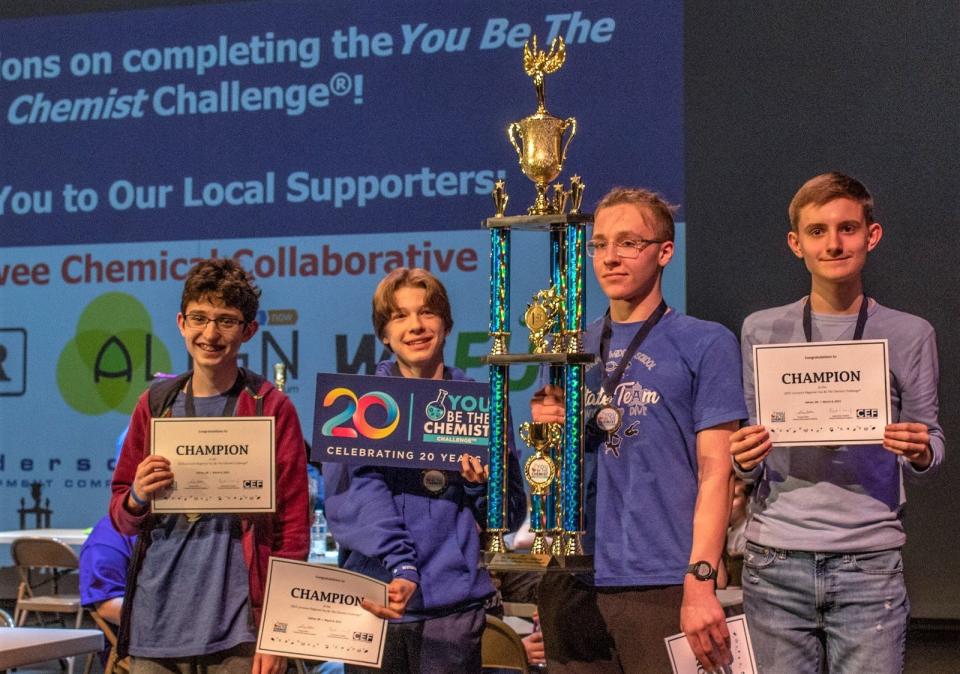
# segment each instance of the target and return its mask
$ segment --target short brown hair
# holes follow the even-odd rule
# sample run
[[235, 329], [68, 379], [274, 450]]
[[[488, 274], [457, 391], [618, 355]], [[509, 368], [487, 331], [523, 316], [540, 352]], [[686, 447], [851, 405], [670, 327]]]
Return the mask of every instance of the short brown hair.
[[662, 195], [653, 191], [642, 188], [614, 187], [600, 201], [595, 209], [595, 215], [605, 208], [623, 204], [631, 204], [641, 209], [646, 209], [652, 214], [654, 234], [659, 241], [673, 241], [675, 236], [675, 226], [673, 216], [676, 207], [668, 203]]
[[858, 180], [848, 175], [838, 172], [829, 172], [814, 177], [804, 183], [794, 196], [789, 205], [788, 210], [791, 230], [797, 233], [801, 209], [811, 204], [821, 206], [838, 198], [848, 198], [861, 204], [865, 221], [869, 226], [873, 221], [873, 213], [874, 203], [873, 198], [865, 186]]
[[204, 300], [240, 310], [245, 321], [249, 322], [255, 320], [259, 306], [260, 289], [255, 286], [252, 275], [244, 270], [235, 260], [227, 258], [216, 259], [210, 258], [198, 262], [189, 270], [185, 282], [181, 302], [181, 313], [185, 313], [189, 302], [200, 302]]
[[402, 287], [423, 288], [426, 292], [425, 305], [442, 318], [447, 335], [452, 330], [453, 322], [449, 299], [445, 287], [433, 274], [421, 268], [409, 268], [401, 267], [392, 271], [380, 281], [374, 293], [372, 303], [372, 320], [377, 338], [383, 339], [386, 325], [397, 308], [395, 297], [396, 292]]

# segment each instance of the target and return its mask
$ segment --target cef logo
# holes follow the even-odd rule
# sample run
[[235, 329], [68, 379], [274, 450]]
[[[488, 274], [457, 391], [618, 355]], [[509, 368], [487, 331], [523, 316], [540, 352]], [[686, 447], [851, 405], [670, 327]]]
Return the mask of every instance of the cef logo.
[[23, 328], [0, 328], [0, 396], [23, 396], [26, 390], [27, 344], [27, 331]]
[[93, 300], [81, 313], [73, 338], [64, 346], [57, 363], [57, 382], [63, 399], [74, 409], [82, 414], [99, 415], [114, 410], [128, 414], [132, 411], [140, 394], [148, 385], [155, 371], [172, 371], [168, 349], [154, 336], [151, 317], [144, 306], [133, 296], [123, 293], [106, 293]]
[[[358, 434], [370, 439], [378, 440], [389, 436], [399, 425], [399, 408], [395, 400], [389, 395], [381, 391], [373, 391], [358, 397], [353, 390], [343, 387], [339, 387], [330, 390], [323, 399], [323, 408], [332, 407], [340, 398], [346, 398], [346, 407], [322, 425], [321, 434], [331, 437], [357, 438]], [[367, 418], [368, 410], [374, 406], [382, 408], [386, 416], [383, 426], [374, 426]]]
[[864, 419], [870, 418], [874, 419], [879, 417], [879, 410], [874, 408], [875, 409], [857, 409], [857, 418]]

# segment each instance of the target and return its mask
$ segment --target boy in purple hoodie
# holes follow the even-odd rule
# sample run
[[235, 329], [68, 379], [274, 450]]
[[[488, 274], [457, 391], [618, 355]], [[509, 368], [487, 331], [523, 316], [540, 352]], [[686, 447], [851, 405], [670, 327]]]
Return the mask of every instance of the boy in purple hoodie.
[[[487, 470], [473, 457], [462, 455], [460, 473], [326, 463], [324, 467], [326, 518], [341, 548], [340, 566], [388, 582], [388, 606], [368, 606], [375, 615], [390, 619], [382, 672], [480, 672], [480, 641], [485, 622], [484, 603], [495, 592], [488, 573], [480, 565], [480, 526], [485, 520]], [[385, 376], [459, 380], [469, 379], [461, 370], [444, 365], [443, 346], [453, 324], [448, 296], [441, 282], [424, 269], [398, 268], [381, 281], [373, 296], [373, 323], [377, 335], [396, 357], [377, 366], [376, 375]], [[524, 517], [525, 499], [516, 452], [510, 451], [509, 526], [515, 531]], [[347, 665], [347, 672], [380, 671]]]

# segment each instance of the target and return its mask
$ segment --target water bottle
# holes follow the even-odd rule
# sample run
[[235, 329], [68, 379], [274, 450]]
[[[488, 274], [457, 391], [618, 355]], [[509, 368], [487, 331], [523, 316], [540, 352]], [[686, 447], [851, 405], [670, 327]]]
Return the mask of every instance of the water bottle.
[[320, 562], [324, 559], [327, 549], [327, 524], [322, 510], [316, 510], [311, 528], [311, 540], [309, 562]]

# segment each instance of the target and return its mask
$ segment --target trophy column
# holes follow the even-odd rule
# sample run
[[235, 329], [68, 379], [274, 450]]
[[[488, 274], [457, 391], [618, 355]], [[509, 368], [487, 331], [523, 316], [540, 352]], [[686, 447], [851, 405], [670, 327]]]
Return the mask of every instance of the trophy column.
[[[507, 430], [509, 402], [509, 370], [506, 364], [495, 364], [491, 362], [489, 366], [489, 376], [491, 396], [487, 529], [489, 536], [488, 551], [494, 553], [507, 552], [503, 537], [506, 530], [507, 486], [506, 461], [508, 449], [507, 444]], [[490, 326], [489, 333], [493, 341], [491, 355], [506, 354], [509, 337], [510, 298], [509, 268], [510, 264], [510, 228], [504, 227], [490, 229], [491, 252], [490, 257]], [[499, 212], [506, 204], [506, 198], [501, 181], [498, 186], [504, 202], [496, 204]]]
[[[564, 555], [582, 555], [581, 534], [584, 530], [583, 511], [583, 421], [584, 403], [583, 398], [584, 384], [583, 380], [584, 368], [583, 364], [570, 364], [565, 371], [565, 427], [562, 462], [563, 498], [562, 511], [564, 546]], [[584, 272], [585, 248], [585, 224], [577, 223], [566, 226], [566, 274], [565, 339], [567, 352], [572, 354], [581, 353], [584, 324], [585, 287]]]
[[[558, 556], [563, 556], [563, 530], [562, 513], [559, 500], [561, 492], [560, 483], [555, 481], [550, 487], [543, 500], [545, 527], [552, 539], [551, 554]], [[557, 289], [561, 297], [566, 297], [566, 234], [564, 230], [551, 230], [550, 235], [550, 277], [552, 285]], [[551, 364], [549, 377], [551, 385], [565, 390], [565, 369], [563, 365]], [[558, 323], [553, 328], [553, 344], [555, 352], [563, 351], [565, 346], [563, 336], [564, 326]], [[563, 475], [563, 445], [551, 447], [551, 457]], [[535, 553], [542, 551], [535, 549], [531, 551]]]

